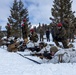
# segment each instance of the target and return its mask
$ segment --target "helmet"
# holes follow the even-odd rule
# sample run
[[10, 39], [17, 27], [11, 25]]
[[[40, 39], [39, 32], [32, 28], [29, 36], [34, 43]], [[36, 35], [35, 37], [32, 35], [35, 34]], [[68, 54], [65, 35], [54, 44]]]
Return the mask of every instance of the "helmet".
[[57, 25], [58, 27], [62, 27], [62, 23], [58, 23]]

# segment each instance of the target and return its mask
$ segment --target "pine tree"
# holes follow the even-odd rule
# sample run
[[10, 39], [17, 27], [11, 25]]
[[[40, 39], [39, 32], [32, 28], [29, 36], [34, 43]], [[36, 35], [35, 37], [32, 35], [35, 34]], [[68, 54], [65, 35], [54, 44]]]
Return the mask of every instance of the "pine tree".
[[74, 12], [72, 10], [72, 2], [74, 1], [70, 0], [54, 0], [53, 2], [54, 4], [52, 10], [51, 8], [52, 13], [52, 17], [53, 15], [54, 19], [50, 18], [51, 19], [51, 21], [52, 19], [55, 24], [53, 25], [55, 25], [59, 22], [61, 22], [62, 23], [64, 28], [65, 28], [66, 32], [66, 35], [68, 39], [70, 37], [70, 33], [71, 27], [75, 27], [73, 25], [73, 21], [75, 17], [74, 14]]
[[24, 8], [23, 2], [20, 0], [19, 1], [18, 3], [17, 0], [14, 0], [13, 6], [12, 6], [10, 10], [11, 14], [11, 15], [10, 17], [9, 15], [8, 22], [12, 27], [12, 32], [10, 32], [14, 35], [13, 36], [17, 35], [15, 36], [20, 36], [21, 34], [21, 26], [23, 19], [27, 19], [26, 20], [25, 24], [27, 28], [26, 32], [28, 30], [29, 24], [28, 11], [26, 8]]
[[9, 23], [8, 22], [6, 27], [7, 31], [7, 37], [8, 39], [11, 35], [11, 27]]
[[19, 13], [20, 11], [19, 16], [19, 23], [20, 25], [22, 20], [24, 25], [24, 30], [21, 32], [25, 32], [23, 35], [23, 39], [28, 37], [30, 27], [31, 23], [29, 21], [28, 12], [27, 8], [24, 8], [24, 6], [21, 0], [19, 2]]
[[53, 2], [54, 4], [52, 10], [51, 8], [52, 14], [53, 18], [54, 17], [56, 24], [57, 22], [61, 22], [65, 19], [63, 18], [67, 18], [69, 21], [72, 13], [73, 14], [71, 7], [72, 5], [72, 1], [70, 0], [54, 0]]
[[11, 11], [11, 16], [9, 16], [8, 21], [8, 23], [12, 26], [12, 30], [11, 31], [13, 32], [11, 32], [13, 36], [17, 35], [15, 33], [19, 34], [18, 31], [19, 33], [18, 28], [18, 4], [17, 0], [14, 0], [13, 6], [11, 8], [10, 13]]
[[3, 36], [2, 31], [1, 30], [2, 26], [0, 26], [0, 41]]

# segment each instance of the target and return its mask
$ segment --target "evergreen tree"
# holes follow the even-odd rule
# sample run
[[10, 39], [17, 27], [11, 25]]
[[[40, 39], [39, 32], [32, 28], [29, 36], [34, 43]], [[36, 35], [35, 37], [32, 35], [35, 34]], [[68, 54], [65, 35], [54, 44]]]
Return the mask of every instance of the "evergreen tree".
[[28, 11], [26, 8], [24, 8], [23, 2], [20, 0], [19, 1], [19, 2], [16, 0], [14, 0], [13, 6], [12, 6], [10, 10], [11, 14], [11, 16], [9, 16], [8, 21], [8, 22], [12, 27], [12, 32], [10, 32], [14, 35], [13, 36], [17, 35], [15, 36], [20, 36], [21, 34], [21, 28], [22, 20], [25, 19], [26, 19], [25, 25], [27, 28], [26, 32], [28, 30], [29, 24]]
[[67, 18], [70, 22], [71, 17], [70, 19], [71, 15], [72, 14], [73, 14], [71, 7], [72, 5], [72, 1], [70, 0], [54, 0], [53, 2], [54, 4], [52, 10], [51, 8], [52, 13], [52, 17], [53, 16], [56, 23], [59, 22], [61, 22], [65, 19], [63, 18]]
[[8, 39], [11, 35], [11, 27], [9, 23], [8, 22], [6, 27], [7, 31], [7, 37]]
[[[54, 0], [53, 2], [54, 4], [52, 10], [51, 8], [52, 14], [52, 15], [54, 18], [55, 19], [50, 18], [52, 21], [53, 19], [53, 21], [55, 25], [59, 22], [61, 22], [62, 23], [64, 28], [65, 28], [66, 32], [66, 35], [69, 40], [70, 34], [71, 36], [70, 32], [71, 28], [74, 28], [73, 21], [75, 17], [74, 14], [75, 12], [72, 11], [72, 0]], [[74, 32], [73, 31], [73, 33], [74, 33]]]
[[[19, 33], [18, 28], [18, 4], [17, 0], [14, 0], [13, 6], [11, 8], [10, 13], [11, 11], [11, 16], [9, 16], [8, 21], [8, 23], [12, 26], [12, 30], [11, 31], [13, 32], [11, 32], [14, 37], [16, 35], [19, 34], [18, 31]], [[15, 33], [16, 33], [17, 34], [15, 34]]]
[[3, 36], [2, 31], [1, 30], [2, 26], [0, 26], [0, 41]]
[[[24, 8], [24, 6], [21, 0], [19, 2], [19, 13], [20, 11], [19, 16], [19, 24], [21, 24], [22, 19], [23, 21], [24, 27], [22, 31], [23, 39], [27, 38], [29, 34], [29, 30], [31, 27], [31, 23], [29, 21], [28, 12], [27, 8]], [[24, 32], [26, 33], [23, 33]]]
[[75, 32], [74, 34], [76, 35], [76, 18], [75, 16], [72, 23], [74, 24]]

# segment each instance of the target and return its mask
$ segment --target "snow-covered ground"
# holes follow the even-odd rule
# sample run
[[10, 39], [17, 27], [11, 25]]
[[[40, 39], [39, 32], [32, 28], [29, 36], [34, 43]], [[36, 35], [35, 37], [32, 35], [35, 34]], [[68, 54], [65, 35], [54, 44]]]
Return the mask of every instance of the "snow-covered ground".
[[[47, 63], [49, 62], [41, 64], [37, 64], [29, 60], [22, 57], [16, 53], [12, 52], [11, 53], [9, 52], [6, 51], [8, 50], [0, 48], [0, 75], [76, 75], [76, 63], [55, 63], [57, 64], [51, 63]], [[43, 61], [37, 57], [30, 57], [37, 60], [38, 60], [40, 61], [38, 62]], [[54, 44], [52, 41], [52, 38], [51, 41], [51, 42], [47, 42], [48, 43]], [[76, 42], [74, 43], [73, 43], [76, 49]], [[46, 39], [45, 41], [46, 43]]]

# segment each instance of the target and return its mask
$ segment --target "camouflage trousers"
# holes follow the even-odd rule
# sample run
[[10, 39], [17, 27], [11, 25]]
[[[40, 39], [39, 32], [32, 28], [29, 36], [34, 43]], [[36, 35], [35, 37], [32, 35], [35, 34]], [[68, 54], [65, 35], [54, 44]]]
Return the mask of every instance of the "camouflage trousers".
[[40, 41], [41, 41], [45, 40], [43, 39], [43, 35], [40, 35]]
[[59, 47], [60, 46], [58, 42], [62, 42], [64, 48], [69, 48], [67, 42], [67, 40], [62, 40], [60, 41], [54, 40], [55, 44]]

